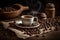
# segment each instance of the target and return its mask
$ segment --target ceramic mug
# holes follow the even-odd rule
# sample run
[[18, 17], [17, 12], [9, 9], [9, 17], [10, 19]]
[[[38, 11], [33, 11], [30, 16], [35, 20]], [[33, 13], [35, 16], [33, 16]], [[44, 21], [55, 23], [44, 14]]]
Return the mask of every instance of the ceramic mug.
[[[22, 20], [22, 24], [25, 25], [32, 25], [34, 22], [35, 21], [33, 20], [38, 21], [38, 18], [36, 17], [31, 16], [33, 15], [23, 15], [21, 16]], [[37, 20], [35, 20], [35, 19], [36, 19]]]

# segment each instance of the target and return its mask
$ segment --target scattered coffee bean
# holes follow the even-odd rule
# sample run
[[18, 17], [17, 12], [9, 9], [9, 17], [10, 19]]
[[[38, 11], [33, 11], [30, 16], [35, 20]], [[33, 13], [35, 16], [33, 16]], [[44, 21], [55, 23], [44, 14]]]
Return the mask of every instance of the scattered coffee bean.
[[39, 35], [36, 35], [36, 37], [39, 37]]

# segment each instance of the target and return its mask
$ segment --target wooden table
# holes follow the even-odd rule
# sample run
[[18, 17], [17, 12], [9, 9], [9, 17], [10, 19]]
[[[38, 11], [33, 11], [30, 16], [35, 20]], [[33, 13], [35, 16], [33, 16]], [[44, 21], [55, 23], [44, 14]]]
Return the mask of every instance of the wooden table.
[[[46, 34], [49, 36], [43, 37], [37, 36], [25, 39], [18, 38], [15, 34], [15, 33], [7, 29], [8, 30], [4, 29], [1, 25], [0, 28], [0, 40], [56, 40], [60, 39], [60, 26], [58, 26], [58, 31], [54, 31]], [[58, 21], [60, 18], [58, 17], [57, 17]]]

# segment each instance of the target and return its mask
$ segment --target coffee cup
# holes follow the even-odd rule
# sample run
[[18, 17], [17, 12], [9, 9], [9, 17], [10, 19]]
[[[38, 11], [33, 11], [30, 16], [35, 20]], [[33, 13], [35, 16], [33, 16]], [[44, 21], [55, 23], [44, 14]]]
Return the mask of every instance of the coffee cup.
[[[23, 15], [21, 16], [22, 22], [22, 24], [25, 25], [31, 25], [35, 22], [34, 21], [38, 21], [38, 18], [36, 17], [31, 16], [33, 15]], [[35, 19], [36, 19], [37, 20], [35, 20]]]

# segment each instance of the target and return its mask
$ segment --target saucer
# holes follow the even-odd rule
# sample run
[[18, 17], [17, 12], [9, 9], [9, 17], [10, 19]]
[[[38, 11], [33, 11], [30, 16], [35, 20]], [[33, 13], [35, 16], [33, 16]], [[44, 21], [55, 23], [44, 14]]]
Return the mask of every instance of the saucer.
[[39, 22], [33, 21], [35, 22], [31, 25], [27, 26], [23, 25], [21, 21], [20, 22], [16, 21], [15, 24], [17, 27], [24, 28], [38, 28], [36, 27], [40, 26]]

